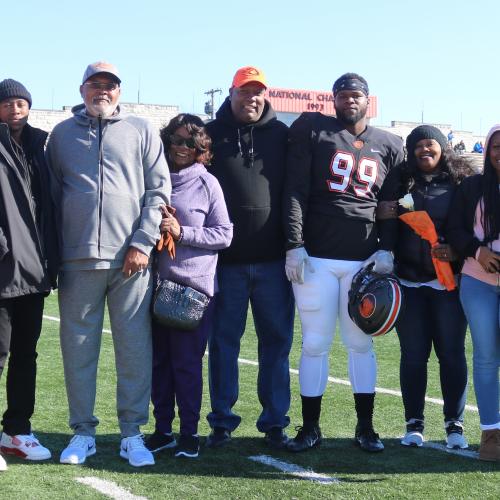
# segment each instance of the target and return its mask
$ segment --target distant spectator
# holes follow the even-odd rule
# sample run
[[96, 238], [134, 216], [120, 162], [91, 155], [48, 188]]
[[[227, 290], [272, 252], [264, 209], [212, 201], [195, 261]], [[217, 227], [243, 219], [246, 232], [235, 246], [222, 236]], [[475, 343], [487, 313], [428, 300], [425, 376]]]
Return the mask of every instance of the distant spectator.
[[458, 143], [454, 145], [456, 146], [453, 147], [454, 152], [457, 154], [463, 154], [465, 151], [465, 145], [462, 140]]
[[474, 145], [473, 147], [473, 151], [472, 152], [481, 154], [484, 152], [484, 148], [482, 142], [477, 141]]
[[453, 148], [453, 141], [454, 135], [452, 130], [450, 130], [447, 136], [448, 146], [449, 148]]

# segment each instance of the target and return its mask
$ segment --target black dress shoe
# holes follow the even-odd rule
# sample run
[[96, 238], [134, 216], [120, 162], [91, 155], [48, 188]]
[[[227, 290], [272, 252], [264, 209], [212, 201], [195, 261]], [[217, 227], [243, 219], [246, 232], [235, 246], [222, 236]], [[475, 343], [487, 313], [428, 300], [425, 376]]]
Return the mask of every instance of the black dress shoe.
[[206, 441], [206, 446], [210, 448], [216, 448], [221, 447], [225, 445], [231, 441], [231, 435], [230, 431], [224, 428], [220, 427], [215, 427], [207, 438]]
[[264, 441], [265, 441], [267, 445], [275, 449], [282, 449], [286, 447], [288, 442], [289, 442], [289, 438], [281, 427], [273, 427], [265, 433]]
[[355, 441], [362, 450], [369, 452], [380, 452], [384, 450], [384, 446], [379, 437], [372, 427], [364, 428], [357, 426], [355, 434]]
[[286, 447], [288, 451], [295, 452], [299, 452], [308, 450], [321, 445], [322, 437], [321, 431], [319, 425], [314, 425], [310, 426], [295, 427], [298, 432], [295, 438], [288, 441]]

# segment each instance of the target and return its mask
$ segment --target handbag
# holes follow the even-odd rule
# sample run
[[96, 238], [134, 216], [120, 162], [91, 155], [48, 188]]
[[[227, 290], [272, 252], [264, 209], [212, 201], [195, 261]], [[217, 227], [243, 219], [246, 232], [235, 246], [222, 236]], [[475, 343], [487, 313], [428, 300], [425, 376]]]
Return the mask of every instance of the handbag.
[[164, 326], [188, 331], [196, 329], [200, 323], [204, 313], [208, 306], [210, 299], [207, 295], [188, 286], [182, 285], [167, 279], [159, 281], [154, 294], [152, 312], [154, 319], [160, 324]]

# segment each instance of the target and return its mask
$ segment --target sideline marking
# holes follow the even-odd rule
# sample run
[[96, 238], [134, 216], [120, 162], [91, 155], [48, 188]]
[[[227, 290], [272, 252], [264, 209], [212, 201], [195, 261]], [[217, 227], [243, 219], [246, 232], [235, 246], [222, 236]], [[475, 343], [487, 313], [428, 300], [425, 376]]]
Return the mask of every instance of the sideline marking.
[[[61, 321], [60, 318], [46, 315], [43, 315], [43, 318], [52, 321], [59, 322]], [[103, 333], [107, 333], [111, 334], [112, 333], [111, 330], [107, 329], [103, 329], [102, 331]]]
[[264, 464], [277, 469], [283, 472], [304, 480], [307, 480], [323, 484], [336, 484], [340, 483], [340, 479], [322, 474], [317, 473], [309, 469], [306, 469], [295, 464], [293, 464], [265, 455], [259, 455], [257, 456], [253, 456], [247, 457], [252, 461]]
[[114, 482], [94, 477], [78, 477], [74, 479], [80, 483], [89, 486], [99, 492], [111, 498], [118, 500], [147, 500], [146, 497], [134, 495], [127, 490], [119, 486]]
[[[402, 398], [402, 392], [395, 390], [376, 387], [375, 389], [377, 393], [381, 393], [396, 396]], [[329, 376], [327, 381], [337, 384], [341, 385], [350, 386], [351, 385], [349, 381]], [[440, 399], [436, 398], [426, 397], [425, 400], [427, 402], [437, 404], [442, 406], [444, 405], [444, 401]], [[242, 358], [238, 358], [238, 362], [249, 365], [258, 366], [258, 362]], [[478, 407], [471, 405], [465, 405], [465, 409], [474, 412], [478, 412]], [[289, 372], [298, 375], [299, 371], [290, 367]]]
[[[402, 398], [402, 393], [400, 391], [378, 387], [374, 388], [378, 393], [391, 395], [396, 396]], [[329, 376], [328, 379], [329, 382], [341, 385], [347, 386], [351, 386], [350, 382], [347, 380], [337, 378]], [[425, 400], [426, 402], [436, 404], [442, 406], [444, 405], [444, 401], [442, 399], [427, 397], [426, 395]], [[245, 364], [254, 366], [258, 366], [258, 362], [252, 360], [248, 360], [243, 358], [238, 358], [238, 363]], [[473, 412], [478, 413], [478, 409], [477, 406], [469, 405], [465, 405], [465, 409]], [[56, 317], [44, 315], [43, 318], [53, 321], [60, 322], [60, 319]], [[299, 372], [297, 369], [290, 368], [289, 372], [298, 376]], [[102, 329], [104, 333], [111, 333], [111, 331], [106, 329]]]
[[457, 455], [463, 457], [474, 459], [479, 459], [479, 452], [470, 451], [466, 449], [450, 449], [446, 447], [446, 445], [430, 441], [428, 442], [424, 442], [422, 446], [424, 447], [446, 452], [447, 453]]

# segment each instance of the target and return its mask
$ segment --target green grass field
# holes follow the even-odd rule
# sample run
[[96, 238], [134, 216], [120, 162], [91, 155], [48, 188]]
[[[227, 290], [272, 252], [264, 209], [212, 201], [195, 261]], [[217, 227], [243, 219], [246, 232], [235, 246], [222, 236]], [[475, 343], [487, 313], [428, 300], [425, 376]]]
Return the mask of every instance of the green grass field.
[[[232, 443], [225, 448], [217, 450], [202, 449], [198, 460], [175, 459], [169, 450], [156, 455], [156, 466], [136, 470], [118, 456], [119, 442], [115, 409], [115, 379], [112, 342], [109, 334], [104, 334], [100, 361], [96, 413], [100, 420], [97, 439], [97, 454], [89, 458], [83, 467], [58, 464], [59, 454], [70, 437], [58, 333], [58, 322], [45, 319], [39, 347], [39, 368], [36, 411], [32, 425], [40, 440], [53, 451], [53, 459], [42, 463], [30, 463], [8, 456], [9, 471], [0, 474], [0, 498], [23, 499], [110, 498], [79, 482], [75, 478], [90, 477], [112, 481], [134, 495], [151, 499], [218, 498], [244, 499], [271, 498], [482, 498], [500, 499], [500, 467], [494, 463], [483, 463], [475, 459], [452, 455], [437, 449], [405, 449], [398, 444], [404, 425], [401, 397], [378, 393], [376, 402], [375, 425], [386, 446], [384, 453], [373, 455], [363, 453], [354, 446], [352, 440], [355, 423], [354, 408], [350, 387], [330, 383], [324, 397], [321, 424], [325, 437], [322, 447], [314, 451], [296, 455], [267, 449], [254, 425], [260, 408], [256, 394], [257, 367], [245, 364], [240, 365], [240, 398], [235, 410], [243, 417], [242, 424], [234, 434]], [[375, 341], [379, 366], [378, 387], [399, 390], [398, 364], [399, 350], [395, 332]], [[268, 466], [250, 461], [248, 456], [267, 455], [339, 479], [339, 483], [325, 484], [299, 479]], [[444, 435], [441, 405], [428, 403], [426, 407], [426, 439], [444, 444]], [[330, 375], [347, 380], [346, 356], [337, 337], [332, 350]], [[465, 419], [466, 433], [473, 450], [477, 450], [480, 432], [477, 412], [467, 411]], [[250, 314], [240, 356], [251, 361], [256, 359], [255, 334]], [[294, 435], [293, 426], [301, 424], [298, 376], [292, 374], [292, 398], [290, 435]], [[428, 397], [441, 398], [438, 382], [437, 363], [434, 357], [430, 360]], [[297, 323], [290, 367], [297, 368], [300, 351], [300, 328]], [[209, 431], [205, 418], [209, 408], [208, 387], [206, 383], [200, 434], [205, 437]], [[47, 300], [45, 314], [58, 317], [57, 294]], [[0, 408], [5, 408], [4, 376], [1, 382]], [[468, 404], [476, 405], [472, 387], [469, 392]], [[152, 419], [143, 432], [153, 432]], [[468, 355], [471, 360], [470, 342], [468, 338]]]

